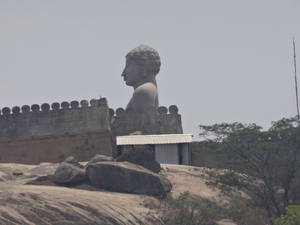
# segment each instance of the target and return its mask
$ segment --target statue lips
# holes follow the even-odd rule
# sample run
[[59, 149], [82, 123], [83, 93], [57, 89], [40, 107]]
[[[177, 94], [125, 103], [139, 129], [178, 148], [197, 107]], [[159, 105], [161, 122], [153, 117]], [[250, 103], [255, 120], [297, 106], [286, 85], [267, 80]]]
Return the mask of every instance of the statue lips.
[[[126, 81], [126, 75], [124, 71], [123, 72], [121, 75], [122, 76], [124, 81]], [[125, 70], [125, 69], [124, 68], [124, 70]]]

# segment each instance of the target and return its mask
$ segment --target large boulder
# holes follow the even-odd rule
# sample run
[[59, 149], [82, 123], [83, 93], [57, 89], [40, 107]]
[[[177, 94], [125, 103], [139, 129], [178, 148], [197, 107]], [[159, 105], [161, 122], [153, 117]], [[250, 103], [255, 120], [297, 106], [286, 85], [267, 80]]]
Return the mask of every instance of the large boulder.
[[64, 162], [59, 165], [54, 174], [54, 175], [53, 179], [55, 183], [66, 185], [72, 185], [82, 183], [84, 182], [86, 178], [85, 174], [85, 170], [83, 169], [68, 163]]
[[87, 176], [93, 185], [97, 186], [97, 187], [111, 191], [128, 193], [143, 194], [152, 195], [156, 196], [159, 195], [163, 195], [171, 191], [172, 187], [171, 183], [168, 179], [161, 175], [156, 174], [140, 166], [131, 163], [125, 162], [99, 162], [87, 165], [86, 172]]
[[73, 156], [71, 156], [67, 157], [64, 161], [66, 163], [71, 164], [79, 168], [84, 168], [84, 166], [77, 162]]
[[87, 166], [93, 163], [102, 162], [109, 161], [113, 161], [113, 157], [106, 156], [98, 154], [94, 156], [85, 166], [86, 169], [87, 167]]

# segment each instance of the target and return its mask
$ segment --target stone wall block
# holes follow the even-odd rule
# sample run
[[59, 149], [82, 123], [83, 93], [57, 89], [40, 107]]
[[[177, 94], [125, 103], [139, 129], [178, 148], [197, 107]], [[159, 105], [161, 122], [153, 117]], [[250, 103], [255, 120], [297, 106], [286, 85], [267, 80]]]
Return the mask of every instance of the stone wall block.
[[3, 115], [9, 115], [11, 111], [12, 110], [8, 107], [4, 107], [2, 110]]
[[143, 135], [160, 134], [183, 134], [181, 116], [178, 112], [177, 106], [173, 105], [169, 107], [169, 115], [167, 107], [161, 105], [157, 110], [157, 112], [153, 112], [154, 109], [142, 112], [128, 112], [124, 113], [125, 109], [119, 107], [116, 111], [116, 115], [111, 118], [111, 129], [113, 137], [127, 135], [129, 135], [139, 130]]
[[64, 109], [68, 109], [70, 105], [69, 102], [64, 101], [64, 102], [61, 103], [61, 108]]
[[169, 108], [170, 115], [171, 114], [178, 114], [178, 107], [175, 105], [171, 105]]
[[114, 109], [110, 108], [109, 109], [109, 116], [112, 117], [113, 117], [115, 113]]
[[39, 112], [40, 110], [40, 106], [37, 104], [33, 104], [31, 107], [32, 112]]
[[22, 109], [22, 113], [29, 113], [30, 111], [30, 106], [28, 105], [23, 105], [21, 109]]
[[163, 106], [160, 106], [157, 111], [158, 111], [159, 116], [160, 115], [164, 115], [168, 113], [168, 111], [167, 107]]
[[99, 105], [106, 105], [104, 106], [108, 105], [107, 99], [105, 98], [100, 98], [99, 101]]
[[[76, 139], [79, 134], [95, 134], [110, 133], [110, 124], [109, 109], [104, 98], [103, 105], [98, 105], [99, 100], [95, 100], [98, 106], [96, 107], [89, 107], [86, 100], [83, 105], [86, 103], [86, 107], [79, 107], [79, 103], [75, 101], [72, 102], [72, 108], [65, 109], [60, 108], [60, 104], [56, 102], [51, 105], [52, 109], [50, 109], [50, 105], [46, 103], [41, 105], [33, 104], [31, 107], [27, 105], [22, 106], [22, 112], [19, 107], [14, 107], [13, 114], [11, 113], [12, 109], [7, 107], [1, 109], [0, 122], [0, 148], [8, 152], [12, 142], [22, 140], [27, 140], [32, 141], [36, 140], [35, 145], [45, 144], [40, 153], [34, 156], [38, 161], [41, 155], [49, 157], [50, 156], [49, 160], [59, 160], [53, 156], [59, 154], [53, 152], [53, 154], [47, 155], [44, 151], [53, 147], [47, 145], [49, 139], [58, 146], [66, 144], [58, 140], [63, 137], [66, 138], [68, 137]], [[109, 156], [111, 147], [97, 147], [97, 149], [103, 149]], [[95, 153], [84, 152], [80, 157], [81, 158], [91, 154], [95, 155]], [[28, 145], [17, 147], [21, 149], [29, 149]], [[68, 154], [73, 145], [64, 150]], [[26, 162], [30, 160], [23, 157], [19, 160]], [[18, 157], [8, 155], [4, 156], [6, 161], [10, 157]], [[110, 141], [111, 136], [106, 138], [105, 143]], [[93, 146], [90, 152], [96, 151]], [[75, 147], [82, 147], [81, 144]], [[31, 158], [33, 162], [36, 159]], [[67, 101], [67, 106], [70, 106]], [[3, 152], [0, 149], [0, 154]], [[82, 153], [78, 152], [79, 156]]]
[[146, 111], [147, 115], [148, 115], [152, 116], [156, 114], [156, 112], [155, 107], [149, 107]]
[[59, 110], [60, 106], [61, 105], [57, 102], [53, 102], [55, 103], [52, 103], [51, 107], [53, 111], [54, 110]]
[[13, 114], [19, 114], [21, 110], [20, 111], [20, 107], [16, 106], [15, 105], [12, 109]]
[[132, 116], [136, 113], [135, 112], [132, 108], [130, 108], [126, 110], [126, 115], [131, 116]]
[[41, 105], [42, 112], [43, 110], [45, 112], [50, 110], [50, 105], [47, 103], [45, 103]]
[[94, 99], [91, 99], [90, 101], [90, 105], [93, 107], [99, 106], [99, 104], [98, 100]]
[[82, 100], [80, 103], [81, 107], [86, 108], [87, 108], [89, 104], [87, 100]]
[[121, 117], [125, 116], [125, 110], [122, 108], [118, 108], [116, 111], [116, 116]]
[[79, 106], [79, 102], [77, 101], [72, 101], [71, 104], [71, 108], [78, 108]]

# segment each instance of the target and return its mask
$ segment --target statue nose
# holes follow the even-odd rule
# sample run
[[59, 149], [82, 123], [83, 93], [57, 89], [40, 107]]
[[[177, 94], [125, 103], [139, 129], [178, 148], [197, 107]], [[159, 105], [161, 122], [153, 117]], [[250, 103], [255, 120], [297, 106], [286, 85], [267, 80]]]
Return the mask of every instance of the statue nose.
[[124, 69], [121, 75], [121, 76], [125, 76], [126, 75], [125, 70], [126, 69]]

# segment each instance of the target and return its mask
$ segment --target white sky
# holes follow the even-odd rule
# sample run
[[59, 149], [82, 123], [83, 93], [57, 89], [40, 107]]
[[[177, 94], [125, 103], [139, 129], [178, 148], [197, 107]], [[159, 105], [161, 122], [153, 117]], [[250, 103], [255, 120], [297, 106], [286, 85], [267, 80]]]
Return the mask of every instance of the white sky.
[[111, 108], [116, 109], [120, 107], [125, 108], [133, 92], [132, 87], [126, 86], [121, 76], [125, 63], [125, 55], [131, 50], [141, 44], [149, 45], [159, 52], [162, 62], [161, 70], [157, 77], [160, 99], [160, 105], [168, 107], [173, 104], [177, 105], [182, 116], [184, 133], [194, 134], [194, 140], [198, 140], [198, 124], [211, 125], [216, 123], [229, 122], [257, 123], [266, 129], [270, 127], [272, 121], [296, 115], [296, 107], [294, 83], [293, 50], [292, 37], [295, 37], [297, 54], [300, 58], [300, 0], [271, 1], [257, 0], [184, 0], [153, 0], [149, 1], [131, 0], [112, 0], [108, 1], [80, 0], [0, 0], [0, 108], [17, 106], [77, 100], [106, 97]]

